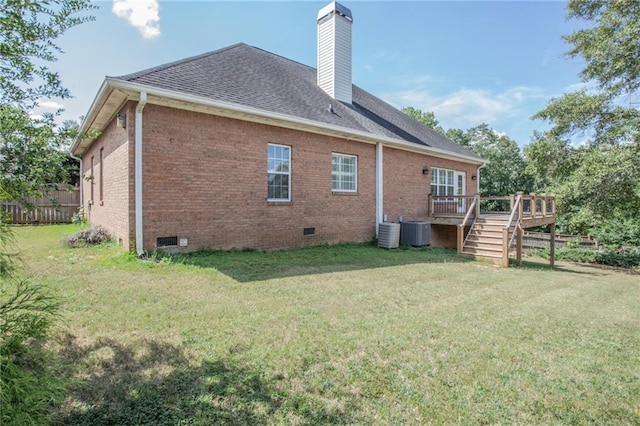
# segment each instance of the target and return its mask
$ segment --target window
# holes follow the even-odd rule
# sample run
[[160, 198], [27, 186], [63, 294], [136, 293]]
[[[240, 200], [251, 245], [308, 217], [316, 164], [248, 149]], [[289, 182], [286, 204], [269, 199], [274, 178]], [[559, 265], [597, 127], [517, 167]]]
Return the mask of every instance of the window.
[[94, 174], [94, 156], [91, 156], [90, 171], [89, 181], [90, 183], [90, 200], [92, 204], [94, 201], [94, 179], [95, 181]]
[[341, 192], [357, 192], [357, 156], [342, 154], [332, 153], [332, 191]]
[[443, 196], [455, 195], [455, 188], [454, 171], [452, 170], [436, 168], [431, 168], [431, 191], [432, 195]]
[[291, 201], [290, 189], [291, 167], [291, 147], [281, 145], [269, 144], [268, 147], [268, 201]]
[[103, 156], [104, 148], [103, 146], [100, 150], [99, 163], [100, 170], [99, 183], [99, 193], [100, 201], [102, 204], [104, 199], [103, 194], [103, 182], [104, 178], [103, 167]]

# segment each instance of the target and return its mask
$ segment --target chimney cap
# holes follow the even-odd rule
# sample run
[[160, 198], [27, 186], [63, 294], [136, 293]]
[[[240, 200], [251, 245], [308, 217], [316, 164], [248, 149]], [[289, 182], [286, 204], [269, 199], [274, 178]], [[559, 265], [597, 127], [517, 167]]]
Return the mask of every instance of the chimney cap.
[[317, 20], [319, 21], [327, 16], [331, 14], [336, 14], [344, 17], [349, 21], [353, 22], [351, 11], [346, 7], [335, 1], [333, 1], [319, 11]]

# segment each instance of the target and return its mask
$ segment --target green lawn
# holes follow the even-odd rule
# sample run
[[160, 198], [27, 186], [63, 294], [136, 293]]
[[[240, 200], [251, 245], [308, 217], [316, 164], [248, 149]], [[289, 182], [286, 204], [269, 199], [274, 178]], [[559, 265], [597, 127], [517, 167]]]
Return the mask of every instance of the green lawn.
[[553, 271], [542, 261], [529, 260], [524, 267], [503, 269], [490, 264], [461, 260], [454, 251], [437, 249], [384, 250], [365, 245], [345, 245], [272, 253], [248, 252], [216, 252], [139, 261], [114, 246], [71, 249], [61, 246], [61, 239], [79, 229], [74, 226], [16, 227], [25, 265], [34, 280], [44, 283], [65, 301], [64, 319], [55, 348], [65, 363], [60, 373], [73, 379], [67, 401], [52, 417], [57, 424], [504, 424], [640, 424], [640, 276], [591, 267], [560, 263]]

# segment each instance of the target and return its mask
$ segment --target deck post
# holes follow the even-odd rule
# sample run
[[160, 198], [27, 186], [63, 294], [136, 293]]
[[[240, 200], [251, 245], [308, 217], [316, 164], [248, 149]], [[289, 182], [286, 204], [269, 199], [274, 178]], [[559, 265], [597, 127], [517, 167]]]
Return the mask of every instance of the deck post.
[[555, 228], [556, 226], [554, 221], [550, 226], [550, 265], [553, 269], [555, 262]]
[[516, 235], [516, 242], [517, 258], [517, 262], [520, 267], [522, 263], [522, 252], [523, 234], [523, 230], [519, 225], [516, 230], [517, 234]]
[[515, 197], [512, 193], [509, 197], [510, 201], [510, 211], [512, 211], [514, 207], [515, 201]]
[[518, 197], [519, 197], [518, 216], [518, 220], [522, 220], [523, 216], [523, 208], [524, 204], [523, 195], [524, 193], [520, 191], [521, 192], [517, 192]]
[[428, 214], [431, 218], [433, 216], [434, 212], [434, 202], [432, 194], [428, 194]]
[[508, 227], [503, 229], [502, 260], [502, 266], [507, 267], [509, 266], [509, 247], [508, 249], [509, 241], [509, 231]]
[[476, 206], [476, 213], [475, 217], [478, 218], [479, 218], [481, 213], [480, 202], [480, 194], [478, 193], [475, 194]]
[[542, 217], [546, 217], [547, 211], [547, 198], [545, 193], [542, 194]]
[[464, 236], [464, 224], [459, 224], [457, 227], [457, 254], [459, 255], [461, 254], [463, 250]]
[[532, 193], [533, 194], [529, 194], [532, 196], [531, 205], [531, 217], [534, 218], [536, 217], [537, 203], [537, 201], [536, 194]]

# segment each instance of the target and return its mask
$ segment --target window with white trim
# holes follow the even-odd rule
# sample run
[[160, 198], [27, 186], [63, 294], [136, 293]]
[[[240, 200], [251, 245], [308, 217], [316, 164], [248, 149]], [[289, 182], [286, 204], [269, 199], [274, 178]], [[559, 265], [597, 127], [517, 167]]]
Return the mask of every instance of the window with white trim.
[[268, 193], [268, 201], [291, 201], [291, 146], [272, 144], [268, 144], [268, 171], [267, 169], [268, 179], [267, 185]]
[[455, 194], [455, 183], [454, 176], [455, 174], [453, 170], [437, 168], [431, 168], [431, 194], [437, 196], [449, 196]]
[[357, 156], [337, 153], [332, 153], [332, 179], [331, 183], [332, 187], [332, 191], [339, 192], [357, 192]]

